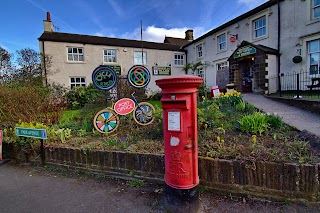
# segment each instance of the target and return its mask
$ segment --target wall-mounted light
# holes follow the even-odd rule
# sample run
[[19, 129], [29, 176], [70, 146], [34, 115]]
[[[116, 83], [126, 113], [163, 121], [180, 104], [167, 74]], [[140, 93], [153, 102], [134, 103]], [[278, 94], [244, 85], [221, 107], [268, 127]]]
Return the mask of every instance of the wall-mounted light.
[[123, 52], [127, 52], [127, 48], [125, 48], [124, 47]]
[[154, 65], [157, 66], [158, 66], [157, 62], [155, 62]]

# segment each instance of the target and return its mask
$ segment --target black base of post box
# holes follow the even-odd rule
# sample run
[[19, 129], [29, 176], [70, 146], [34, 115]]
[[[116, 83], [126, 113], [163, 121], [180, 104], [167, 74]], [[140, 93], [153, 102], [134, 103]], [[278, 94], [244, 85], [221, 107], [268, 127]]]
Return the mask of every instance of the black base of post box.
[[165, 208], [166, 212], [179, 213], [198, 213], [199, 211], [199, 186], [197, 185], [196, 187], [189, 189], [176, 189], [171, 187], [166, 184], [165, 185]]

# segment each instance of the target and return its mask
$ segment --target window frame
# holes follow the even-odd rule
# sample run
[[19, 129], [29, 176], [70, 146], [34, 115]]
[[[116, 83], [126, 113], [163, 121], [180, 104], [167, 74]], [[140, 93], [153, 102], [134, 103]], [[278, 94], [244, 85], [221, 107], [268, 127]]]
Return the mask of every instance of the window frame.
[[[217, 35], [217, 52], [222, 52], [227, 50], [227, 35], [224, 31], [224, 33]], [[224, 37], [224, 41], [222, 42], [221, 43], [220, 39], [223, 35]], [[219, 48], [222, 47], [219, 45], [224, 44], [224, 48], [223, 49]]]
[[[117, 63], [117, 50], [115, 49], [104, 49], [103, 52], [103, 63], [108, 64], [112, 63], [113, 64]], [[104, 51], [114, 51], [114, 56], [112, 55], [105, 54], [106, 52]], [[107, 56], [107, 58], [109, 57], [113, 57], [114, 59], [114, 61], [110, 61], [106, 60], [108, 61], [105, 60]]]
[[[308, 64], [308, 71], [310, 76], [316, 76], [320, 75], [320, 37], [319, 39], [311, 40], [307, 42], [307, 48]], [[312, 51], [311, 53], [310, 48], [310, 44], [311, 42], [315, 42], [316, 40], [318, 44], [318, 49], [314, 52]], [[318, 55], [318, 60], [317, 64], [311, 64], [311, 55], [313, 54]], [[311, 65], [317, 65], [317, 73], [311, 73]]]
[[[84, 48], [82, 47], [74, 47], [68, 46], [67, 48], [66, 46], [67, 54], [67, 61], [70, 62], [77, 63], [81, 63], [85, 61], [84, 52]], [[72, 58], [72, 60], [69, 60], [69, 54]], [[74, 53], [74, 49], [78, 50], [76, 51], [78, 52]], [[82, 56], [82, 60], [79, 60], [81, 55]], [[76, 60], [75, 59], [76, 55], [78, 59], [78, 60]], [[71, 53], [69, 53], [69, 49], [71, 49]], [[79, 50], [83, 51], [81, 52], [83, 53], [79, 53]]]
[[[133, 59], [134, 65], [146, 65], [147, 63], [147, 52], [145, 51], [144, 50], [142, 55], [142, 51], [134, 51], [134, 61]], [[136, 53], [141, 53], [141, 57], [136, 57]], [[136, 63], [136, 59], [142, 60], [140, 61], [143, 63]]]
[[[195, 45], [196, 57], [198, 59], [203, 58], [203, 51], [204, 47], [203, 49], [203, 43], [198, 43], [200, 44]], [[201, 47], [201, 50], [199, 51], [198, 47]], [[199, 54], [200, 52], [201, 54], [202, 55]]]
[[[268, 16], [265, 15], [261, 16], [253, 20], [252, 21], [253, 38], [256, 39], [260, 39], [266, 37], [268, 33], [267, 28], [268, 23], [267, 22], [267, 17]], [[257, 22], [262, 19], [266, 20], [265, 21], [265, 25], [259, 26], [257, 29], [256, 26], [256, 22]], [[258, 30], [262, 30], [265, 29], [265, 33], [264, 34], [260, 36], [256, 36], [258, 31]]]
[[[185, 62], [184, 63], [185, 59], [185, 54], [183, 54], [175, 53], [174, 56], [174, 66], [180, 67], [184, 66]], [[183, 58], [176, 58], [177, 56], [181, 57]], [[176, 63], [179, 62], [181, 63]]]
[[[229, 66], [229, 65], [228, 61], [223, 61], [221, 62], [217, 62], [216, 64], [216, 68], [217, 72], [219, 70], [227, 69]], [[221, 68], [222, 67], [224, 68]]]
[[[87, 85], [86, 77], [84, 76], [71, 76], [69, 77], [70, 81], [69, 80], [70, 84], [70, 88], [73, 89], [75, 87], [86, 87]], [[80, 79], [78, 83], [76, 80], [77, 78]], [[72, 79], [74, 79], [74, 82], [72, 82]], [[84, 79], [84, 81], [81, 80]]]
[[312, 0], [311, 3], [311, 11], [312, 17], [311, 15], [312, 20], [320, 19], [320, 12], [318, 17], [315, 17], [315, 9], [320, 9], [320, 1], [318, 5], [314, 5], [315, 1], [316, 0]]
[[204, 73], [205, 75], [204, 71], [204, 67], [202, 66], [201, 66], [197, 68], [196, 71], [196, 75], [199, 77], [204, 78], [205, 77]]

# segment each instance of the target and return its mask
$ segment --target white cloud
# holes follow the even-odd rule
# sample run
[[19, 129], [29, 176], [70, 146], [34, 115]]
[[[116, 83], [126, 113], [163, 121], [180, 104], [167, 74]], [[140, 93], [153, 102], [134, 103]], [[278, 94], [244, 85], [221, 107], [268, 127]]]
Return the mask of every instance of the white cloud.
[[[143, 31], [142, 36], [143, 34], [143, 40], [145, 41], [158, 42], [163, 42], [166, 35], [168, 37], [185, 38], [185, 31], [190, 28], [173, 28], [169, 29], [163, 28], [158, 28], [154, 26], [147, 26]], [[138, 40], [140, 40], [140, 29], [138, 28], [132, 32], [128, 32], [120, 36], [122, 38]]]

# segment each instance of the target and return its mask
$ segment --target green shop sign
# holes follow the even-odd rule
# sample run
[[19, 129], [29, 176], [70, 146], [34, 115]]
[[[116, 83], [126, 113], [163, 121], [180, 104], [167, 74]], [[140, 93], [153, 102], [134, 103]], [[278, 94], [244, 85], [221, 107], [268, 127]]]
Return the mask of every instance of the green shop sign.
[[107, 66], [111, 67], [116, 71], [117, 75], [121, 75], [121, 66], [117, 65], [109, 65]]
[[164, 67], [154, 66], [152, 67], [153, 73], [153, 75], [171, 75], [171, 67]]
[[233, 56], [235, 59], [238, 58], [249, 55], [257, 53], [256, 52], [256, 48], [255, 48], [251, 46], [247, 46], [240, 48], [235, 52]]
[[43, 139], [47, 139], [47, 134], [45, 129], [41, 129], [27, 128], [16, 127], [16, 135], [18, 136], [27, 137]]

